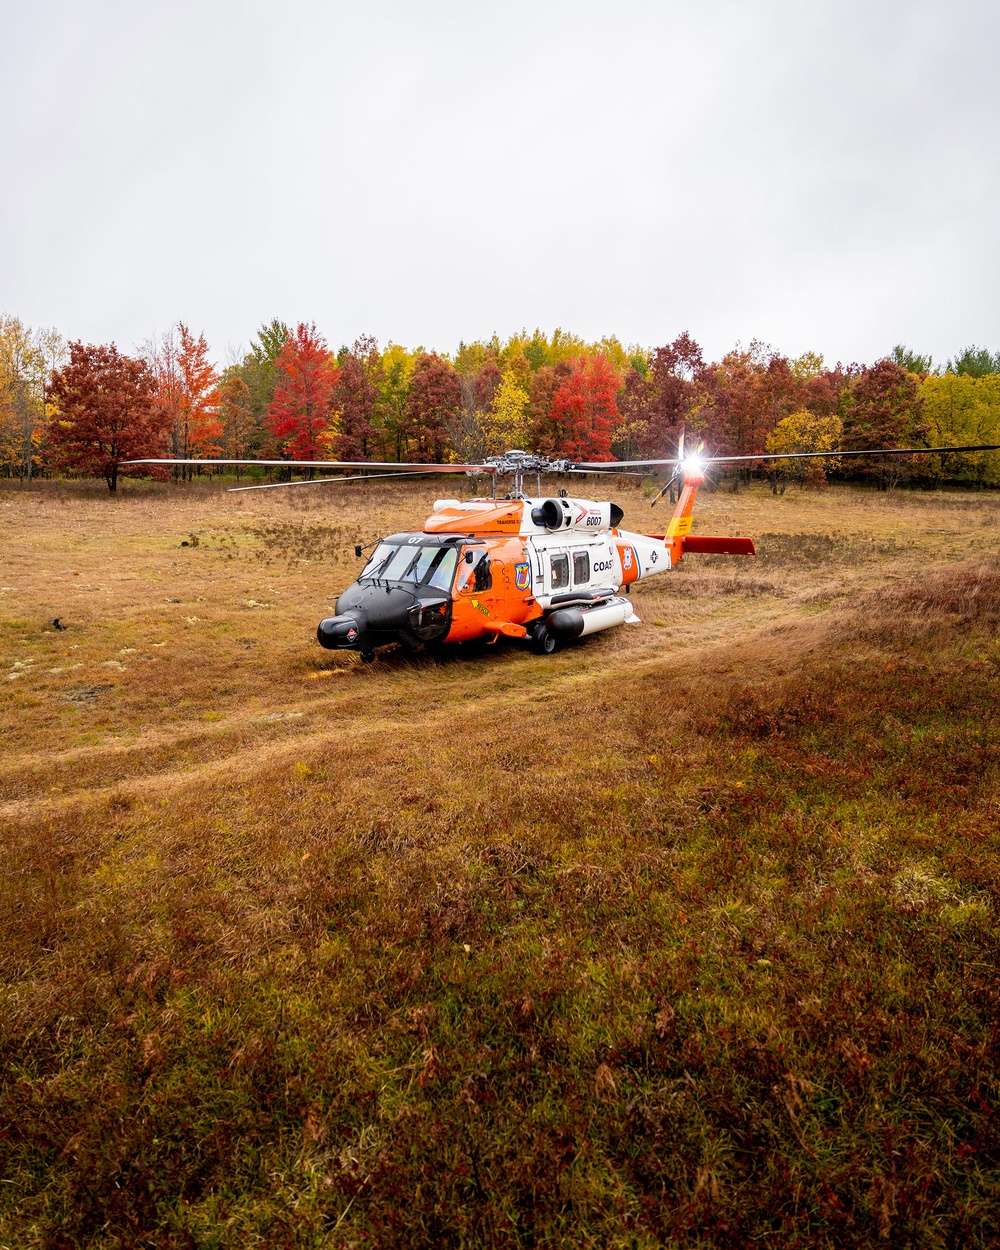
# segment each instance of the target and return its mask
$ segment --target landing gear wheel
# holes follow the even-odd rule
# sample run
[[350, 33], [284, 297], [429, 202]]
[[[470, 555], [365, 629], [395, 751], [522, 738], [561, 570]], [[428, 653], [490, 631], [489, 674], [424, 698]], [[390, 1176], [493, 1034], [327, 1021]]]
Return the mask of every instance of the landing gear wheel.
[[374, 650], [363, 650], [360, 654], [360, 659], [363, 664], [371, 664], [376, 658]]
[[557, 651], [559, 644], [557, 639], [543, 624], [535, 630], [532, 641], [532, 647], [536, 654], [543, 655], [550, 655]]

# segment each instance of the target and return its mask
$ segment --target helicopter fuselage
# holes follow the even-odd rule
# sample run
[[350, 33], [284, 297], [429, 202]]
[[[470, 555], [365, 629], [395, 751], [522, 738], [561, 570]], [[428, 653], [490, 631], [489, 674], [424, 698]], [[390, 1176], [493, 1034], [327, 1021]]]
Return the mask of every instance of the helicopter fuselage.
[[357, 581], [337, 598], [337, 615], [320, 623], [317, 638], [327, 648], [357, 650], [370, 659], [376, 647], [397, 642], [410, 649], [429, 644], [505, 636], [532, 640], [546, 650], [577, 637], [638, 619], [628, 599], [617, 592], [642, 577], [671, 569], [673, 548], [667, 537], [629, 533], [616, 527], [623, 513], [611, 503], [559, 498], [546, 500], [508, 499], [440, 500], [421, 531], [394, 534], [380, 541]]

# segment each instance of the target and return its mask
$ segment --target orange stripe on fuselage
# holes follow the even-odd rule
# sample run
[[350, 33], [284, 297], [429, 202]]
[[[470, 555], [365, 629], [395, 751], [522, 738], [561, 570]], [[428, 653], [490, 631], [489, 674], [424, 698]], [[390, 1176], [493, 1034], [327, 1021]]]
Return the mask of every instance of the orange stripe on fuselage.
[[429, 516], [424, 523], [424, 533], [513, 534], [520, 533], [522, 522], [524, 505], [522, 500], [471, 500], [457, 507], [447, 507]]

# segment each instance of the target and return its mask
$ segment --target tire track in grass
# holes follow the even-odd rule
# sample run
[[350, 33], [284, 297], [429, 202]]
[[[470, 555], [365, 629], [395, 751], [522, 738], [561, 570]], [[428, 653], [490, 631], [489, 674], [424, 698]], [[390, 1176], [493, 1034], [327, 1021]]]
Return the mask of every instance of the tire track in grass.
[[[308, 704], [256, 710], [240, 720], [245, 730], [271, 716], [285, 718], [274, 723], [301, 725], [301, 731], [265, 741], [253, 740], [230, 752], [197, 764], [146, 771], [65, 793], [34, 795], [0, 805], [0, 819], [12, 821], [82, 813], [117, 796], [134, 801], [156, 799], [191, 788], [214, 788], [222, 778], [233, 789], [264, 767], [294, 763], [304, 755], [348, 744], [356, 749], [360, 741], [407, 740], [415, 735], [432, 740], [454, 736], [456, 701], [445, 697], [466, 686], [462, 673], [455, 680], [428, 692], [425, 674], [412, 672], [413, 702], [400, 709], [398, 685], [387, 691], [374, 709], [367, 698], [364, 719], [338, 717], [338, 723], [311, 730], [317, 715], [342, 713], [342, 705], [335, 697]], [[593, 700], [595, 688], [634, 683], [673, 667], [678, 681], [729, 672], [749, 654], [760, 656], [774, 651], [774, 638], [780, 634], [780, 652], [786, 664], [817, 646], [823, 628], [816, 616], [784, 622], [767, 612], [750, 628], [745, 618], [729, 621], [723, 635], [707, 643], [703, 639], [674, 641], [666, 655], [662, 650], [643, 655], [624, 653], [610, 675], [604, 658], [596, 658], [584, 669], [574, 662], [570, 651], [545, 662], [544, 676], [529, 689], [517, 688], [517, 715], [522, 718], [535, 714], [551, 715], [551, 704], [558, 698], [570, 710], [588, 706]], [[498, 718], [510, 713], [510, 688], [477, 694], [472, 710], [478, 719]], [[148, 747], [132, 742], [124, 749], [131, 756], [148, 760]], [[170, 735], [163, 736], [164, 744], [170, 746]], [[81, 748], [98, 754], [101, 748]]]

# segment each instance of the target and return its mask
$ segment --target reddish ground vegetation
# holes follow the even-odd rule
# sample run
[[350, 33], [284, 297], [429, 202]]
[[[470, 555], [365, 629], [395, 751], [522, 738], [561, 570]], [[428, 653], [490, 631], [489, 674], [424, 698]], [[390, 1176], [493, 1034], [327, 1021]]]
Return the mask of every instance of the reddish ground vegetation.
[[[17, 506], [18, 545], [2, 619], [11, 680], [0, 724], [4, 865], [0, 885], [3, 1052], [0, 1239], [25, 1246], [660, 1246], [993, 1245], [998, 1232], [997, 905], [1000, 900], [999, 567], [989, 559], [989, 525], [949, 543], [925, 505], [850, 495], [707, 498], [703, 530], [771, 531], [759, 564], [703, 561], [636, 593], [645, 629], [622, 630], [545, 660], [508, 647], [360, 666], [316, 651], [308, 636], [324, 600], [350, 574], [355, 533], [419, 516], [425, 495], [411, 485], [353, 513], [270, 500], [245, 506], [184, 487], [111, 500], [37, 495]], [[65, 600], [70, 632], [43, 632]], [[631, 524], [644, 522], [638, 495], [627, 499]]]

